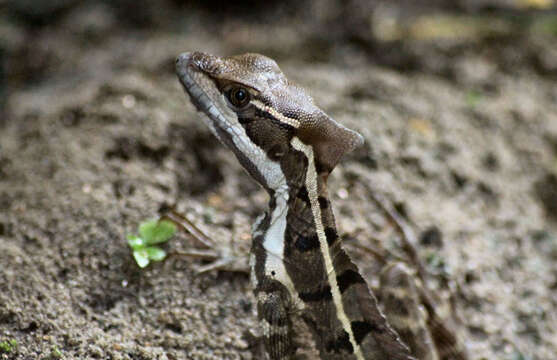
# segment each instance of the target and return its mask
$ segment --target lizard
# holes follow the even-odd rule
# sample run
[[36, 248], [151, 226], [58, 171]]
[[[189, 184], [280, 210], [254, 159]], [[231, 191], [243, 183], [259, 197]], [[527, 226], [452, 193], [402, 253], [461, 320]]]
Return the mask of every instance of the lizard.
[[[393, 327], [387, 320], [365, 280], [342, 246], [337, 230], [327, 188], [328, 176], [344, 155], [361, 145], [364, 139], [360, 134], [338, 123], [319, 108], [304, 89], [288, 81], [274, 60], [259, 54], [247, 54], [228, 57], [220, 57], [200, 52], [186, 52], [176, 57], [176, 73], [186, 93], [216, 138], [232, 151], [247, 173], [269, 193], [268, 210], [255, 220], [252, 230], [252, 244], [249, 259], [253, 287], [267, 355], [271, 360], [291, 359], [296, 351], [291, 314], [298, 313], [311, 330], [321, 358], [329, 360], [340, 359], [358, 360], [467, 359], [456, 347], [456, 339], [442, 332], [440, 337], [434, 338], [428, 329], [437, 326], [434, 306], [420, 305], [420, 301], [428, 298], [413, 281], [409, 270], [401, 265], [387, 266], [380, 277], [382, 281], [394, 283], [386, 297], [387, 308], [393, 312]], [[440, 354], [434, 348], [438, 338], [445, 349]], [[404, 296], [407, 288], [413, 289], [413, 298]]]

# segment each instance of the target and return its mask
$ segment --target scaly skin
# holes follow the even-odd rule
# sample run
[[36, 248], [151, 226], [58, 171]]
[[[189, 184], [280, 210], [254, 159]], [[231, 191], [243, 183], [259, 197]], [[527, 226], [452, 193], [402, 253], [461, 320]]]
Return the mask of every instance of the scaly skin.
[[203, 115], [206, 123], [218, 139], [233, 152], [250, 175], [267, 190], [270, 196], [269, 208], [254, 226], [250, 265], [267, 354], [272, 360], [289, 359], [295, 352], [290, 314], [297, 311], [312, 331], [321, 359], [368, 359], [372, 360], [393, 359], [412, 359], [409, 349], [400, 340], [379, 309], [377, 302], [355, 265], [344, 250], [337, 234], [333, 213], [327, 192], [327, 178], [342, 156], [362, 143], [363, 137], [337, 123], [315, 105], [312, 98], [301, 88], [290, 83], [273, 60], [261, 55], [249, 54], [224, 58], [197, 52], [180, 54], [176, 62], [177, 74], [192, 102]]

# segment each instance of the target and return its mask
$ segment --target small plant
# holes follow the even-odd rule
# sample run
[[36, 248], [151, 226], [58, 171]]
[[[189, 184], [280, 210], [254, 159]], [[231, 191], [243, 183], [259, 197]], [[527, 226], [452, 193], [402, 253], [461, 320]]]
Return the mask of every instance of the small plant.
[[64, 358], [62, 353], [56, 345], [53, 345], [51, 348], [51, 352], [49, 358], [50, 359], [56, 360], [57, 359], [62, 359]]
[[176, 233], [176, 226], [173, 222], [166, 220], [150, 220], [141, 223], [138, 228], [139, 236], [135, 235], [128, 235], [127, 237], [129, 246], [132, 248], [134, 258], [139, 267], [143, 268], [153, 261], [162, 261], [166, 256], [166, 252], [156, 245], [167, 241]]
[[13, 339], [9, 339], [11, 340], [5, 340], [0, 342], [0, 353], [4, 353], [6, 354], [11, 353], [17, 350], [17, 340]]
[[483, 98], [483, 94], [477, 91], [473, 90], [472, 90], [466, 93], [466, 102], [470, 107], [474, 108], [481, 102]]

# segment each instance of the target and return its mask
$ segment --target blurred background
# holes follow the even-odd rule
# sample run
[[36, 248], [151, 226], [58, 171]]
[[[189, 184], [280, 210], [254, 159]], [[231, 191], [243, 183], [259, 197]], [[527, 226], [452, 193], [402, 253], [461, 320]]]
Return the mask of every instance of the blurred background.
[[[143, 219], [154, 217], [164, 204], [175, 204], [219, 243], [233, 239], [247, 252], [251, 222], [266, 207], [267, 195], [249, 180], [229, 152], [217, 143], [184, 95], [174, 73], [174, 58], [183, 51], [199, 50], [223, 56], [255, 51], [274, 58], [289, 78], [307, 88], [319, 106], [341, 123], [362, 133], [366, 141], [333, 172], [330, 181], [341, 236], [370, 284], [377, 284], [377, 274], [366, 255], [353, 244], [368, 244], [377, 232], [393, 240], [383, 213], [371, 202], [365, 183], [391, 201], [418, 233], [420, 253], [430, 271], [455, 281], [451, 291], [462, 320], [460, 327], [473, 359], [550, 360], [557, 354], [557, 30], [557, 0], [320, 0], [225, 1], [221, 0], [0, 0], [0, 342], [17, 340], [17, 350], [0, 349], [1, 359], [53, 359], [61, 357], [83, 359], [258, 359], [246, 330], [256, 328], [255, 304], [247, 276], [217, 272], [199, 276], [194, 272], [199, 261], [175, 260], [139, 271], [133, 262], [125, 239]], [[168, 246], [188, 247], [197, 245], [186, 237]]]
[[[46, 1], [22, 0], [13, 1], [2, 0], [0, 6], [2, 13], [0, 28], [0, 55], [2, 59], [2, 91], [34, 85], [73, 70], [78, 77], [101, 76], [120, 58], [130, 57], [143, 42], [165, 33], [187, 38], [210, 39], [230, 53], [252, 51], [264, 53], [279, 60], [295, 55], [297, 59], [315, 62], [333, 62], [346, 66], [359, 62], [367, 62], [393, 68], [397, 71], [433, 73], [467, 85], [479, 86], [489, 92], [490, 80], [483, 75], [493, 67], [505, 73], [527, 70], [545, 76], [555, 77], [557, 73], [557, 49], [555, 45], [557, 34], [557, 6], [553, 0], [458, 0], [454, 1], [432, 0], [395, 1], [363, 0], [337, 1], [333, 0], [313, 1], [288, 0], [278, 1], [192, 1], [168, 0], [164, 1], [132, 0], [100, 1], [54, 0]], [[165, 59], [170, 72], [170, 54], [153, 54], [163, 67]], [[117, 49], [110, 48], [109, 43], [125, 38], [125, 43]], [[84, 60], [83, 56], [94, 56], [98, 59]], [[117, 53], [103, 56], [102, 50]]]

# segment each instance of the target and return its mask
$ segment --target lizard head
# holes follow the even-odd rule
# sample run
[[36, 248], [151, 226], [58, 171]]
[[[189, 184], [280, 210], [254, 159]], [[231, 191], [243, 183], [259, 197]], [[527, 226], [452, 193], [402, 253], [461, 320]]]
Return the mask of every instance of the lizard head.
[[253, 177], [267, 189], [276, 190], [282, 186], [291, 172], [282, 171], [285, 159], [295, 151], [291, 142], [294, 137], [313, 148], [314, 162], [320, 173], [326, 176], [337, 164], [343, 155], [360, 145], [364, 141], [360, 135], [336, 122], [315, 105], [313, 99], [301, 88], [289, 82], [273, 59], [257, 54], [247, 54], [229, 57], [220, 57], [198, 52], [180, 54], [176, 60], [176, 71], [180, 81], [195, 107], [205, 115], [205, 121], [217, 138], [235, 153], [240, 162]]

